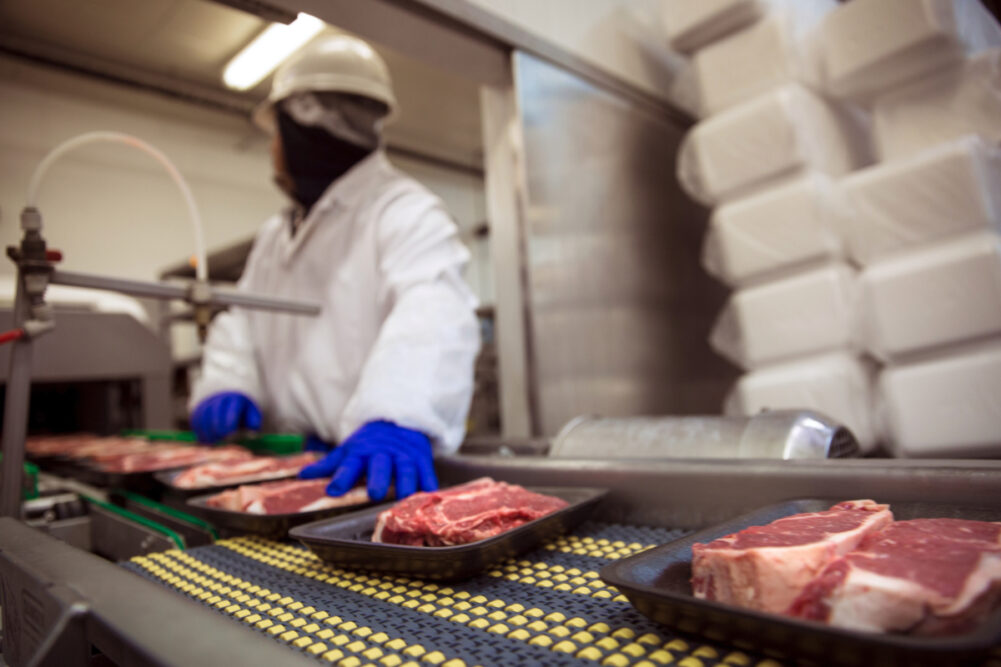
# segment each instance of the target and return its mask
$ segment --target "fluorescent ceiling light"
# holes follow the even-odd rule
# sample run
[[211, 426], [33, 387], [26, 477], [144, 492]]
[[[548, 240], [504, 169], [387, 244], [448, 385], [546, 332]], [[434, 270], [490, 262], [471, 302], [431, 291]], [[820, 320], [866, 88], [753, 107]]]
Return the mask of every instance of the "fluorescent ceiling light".
[[324, 28], [324, 22], [310, 15], [301, 12], [291, 24], [272, 24], [260, 34], [228, 63], [223, 74], [223, 82], [230, 88], [238, 90], [246, 90], [254, 86], [267, 76], [281, 63], [310, 40]]

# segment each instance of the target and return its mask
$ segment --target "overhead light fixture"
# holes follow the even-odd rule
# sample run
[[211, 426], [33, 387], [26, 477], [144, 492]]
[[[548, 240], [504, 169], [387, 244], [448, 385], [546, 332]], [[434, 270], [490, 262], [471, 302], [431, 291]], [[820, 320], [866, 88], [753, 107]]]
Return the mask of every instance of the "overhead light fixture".
[[296, 19], [290, 24], [272, 24], [260, 34], [228, 63], [223, 73], [223, 81], [227, 87], [238, 90], [249, 90], [276, 69], [279, 64], [304, 45], [323, 29], [324, 22], [306, 13], [299, 13]]

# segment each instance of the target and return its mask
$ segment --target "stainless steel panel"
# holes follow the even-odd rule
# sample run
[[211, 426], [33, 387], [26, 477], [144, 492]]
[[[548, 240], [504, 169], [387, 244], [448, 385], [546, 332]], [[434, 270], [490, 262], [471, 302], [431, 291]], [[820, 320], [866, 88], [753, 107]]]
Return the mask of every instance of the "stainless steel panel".
[[648, 414], [715, 414], [721, 411], [722, 398], [736, 371], [711, 352], [706, 341], [711, 324], [725, 297], [725, 291], [700, 268], [699, 257], [707, 213], [681, 193], [674, 175], [675, 158], [685, 125], [524, 53], [514, 55], [515, 84], [523, 139], [525, 256], [529, 351], [535, 434], [553, 435], [570, 419], [585, 412], [613, 416]]
[[[56, 329], [32, 342], [33, 365], [31, 379], [33, 383], [58, 382], [62, 383], [132, 379], [142, 381], [143, 405], [144, 428], [168, 428], [172, 425], [170, 399], [171, 364], [168, 347], [155, 333], [129, 315], [118, 313], [85, 312], [56, 308]], [[10, 345], [0, 347], [0, 383], [6, 383], [9, 367]], [[0, 308], [0, 330], [11, 329], [13, 320], [11, 310]]]
[[600, 520], [676, 528], [699, 528], [724, 521], [760, 507], [789, 499], [822, 498], [837, 500], [869, 498], [885, 503], [919, 501], [977, 505], [996, 496], [1001, 484], [1001, 461], [836, 459], [822, 460], [606, 460], [560, 459], [538, 457], [454, 456], [441, 458], [436, 466], [441, 484], [449, 485], [485, 476], [527, 486], [575, 486], [608, 488], [610, 492], [593, 517]]
[[175, 544], [165, 535], [118, 514], [92, 504], [90, 508], [91, 526], [91, 542], [94, 552], [113, 561], [126, 560], [135, 556], [164, 551], [176, 548]]

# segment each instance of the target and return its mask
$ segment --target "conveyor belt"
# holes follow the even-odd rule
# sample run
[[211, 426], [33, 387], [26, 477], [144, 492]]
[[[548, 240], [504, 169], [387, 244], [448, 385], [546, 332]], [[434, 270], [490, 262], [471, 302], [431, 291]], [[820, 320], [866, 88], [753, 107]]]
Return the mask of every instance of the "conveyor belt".
[[147, 578], [174, 589], [286, 644], [289, 648], [344, 667], [414, 667], [418, 665], [583, 665], [598, 664], [613, 667], [744, 665], [775, 667], [779, 664], [760, 655], [683, 635], [643, 618], [616, 590], [602, 583], [597, 573], [605, 563], [681, 536], [681, 531], [592, 522], [518, 559], [511, 560], [478, 577], [458, 583], [437, 583], [344, 570], [324, 563], [300, 545], [245, 536], [186, 551], [175, 550], [132, 559], [124, 566]]

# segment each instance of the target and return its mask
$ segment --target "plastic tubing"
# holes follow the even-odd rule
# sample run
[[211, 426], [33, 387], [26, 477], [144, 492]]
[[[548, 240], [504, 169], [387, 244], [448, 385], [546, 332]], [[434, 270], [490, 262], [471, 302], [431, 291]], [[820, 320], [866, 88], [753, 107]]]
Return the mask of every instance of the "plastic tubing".
[[0, 344], [4, 344], [10, 342], [20, 339], [24, 337], [24, 329], [15, 329], [1, 333], [0, 334]]
[[195, 255], [197, 262], [195, 269], [197, 279], [201, 281], [207, 280], [207, 265], [202, 224], [201, 219], [189, 186], [170, 160], [159, 150], [147, 143], [133, 136], [122, 133], [109, 131], [96, 131], [83, 134], [65, 141], [47, 154], [35, 169], [29, 185], [27, 201], [29, 207], [36, 207], [38, 190], [48, 169], [63, 155], [83, 145], [99, 142], [108, 142], [123, 143], [146, 152], [164, 167], [181, 192], [188, 210], [194, 231]]

